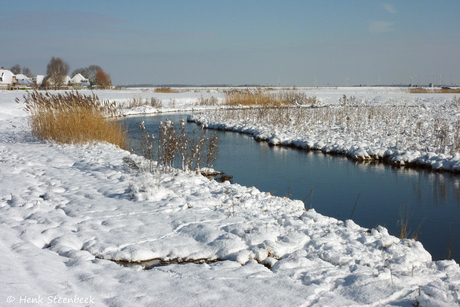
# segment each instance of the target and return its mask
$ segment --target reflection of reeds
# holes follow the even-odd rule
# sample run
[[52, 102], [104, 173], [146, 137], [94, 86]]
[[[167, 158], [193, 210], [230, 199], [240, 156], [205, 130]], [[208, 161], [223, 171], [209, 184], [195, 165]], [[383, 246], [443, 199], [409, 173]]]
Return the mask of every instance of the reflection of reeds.
[[399, 238], [402, 239], [408, 238], [409, 234], [408, 226], [409, 222], [411, 216], [409, 216], [409, 212], [405, 212], [404, 209], [404, 205], [400, 210], [400, 220], [397, 221], [397, 225], [399, 225], [400, 230], [400, 234]]
[[[56, 94], [42, 93], [35, 91], [24, 94], [24, 108], [30, 115], [30, 124], [34, 135], [40, 139], [45, 140], [52, 140], [61, 143], [85, 143], [93, 141], [104, 141], [117, 145], [122, 148], [125, 148], [126, 131], [123, 126], [116, 122], [116, 107], [115, 103], [100, 101], [96, 95], [82, 95], [77, 92], [68, 92]], [[18, 97], [15, 102], [20, 102]]]
[[449, 260], [451, 260], [451, 255], [452, 249], [454, 238], [454, 236], [452, 232], [452, 229], [450, 229], [450, 234], [449, 245], [447, 249], [447, 255], [446, 259]]
[[417, 241], [420, 231], [422, 225], [425, 219], [422, 220], [419, 225], [415, 230], [416, 231], [412, 232], [408, 229], [409, 221], [412, 217], [412, 213], [410, 213], [410, 207], [408, 207], [406, 211], [404, 206], [403, 205], [400, 209], [400, 220], [397, 221], [397, 225], [399, 225], [400, 230], [400, 234], [399, 238], [402, 239], [409, 238], [409, 237], [414, 240]]

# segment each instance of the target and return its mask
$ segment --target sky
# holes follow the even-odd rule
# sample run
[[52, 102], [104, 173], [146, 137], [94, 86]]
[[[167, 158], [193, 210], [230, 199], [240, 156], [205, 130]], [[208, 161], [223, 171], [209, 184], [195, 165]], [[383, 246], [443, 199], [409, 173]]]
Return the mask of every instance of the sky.
[[165, 1], [90, 1], [34, 0], [12, 1], [0, 0], [0, 66], [10, 68], [16, 64], [30, 68], [34, 75], [46, 73], [46, 67], [52, 57], [59, 57], [70, 65], [70, 73], [79, 68], [95, 64], [101, 66], [111, 77], [114, 85], [141, 84], [190, 84], [194, 85], [217, 84], [241, 85], [248, 84], [292, 86], [322, 86], [419, 84], [432, 82], [436, 84], [460, 84], [460, 0], [411, 0], [389, 1], [360, 0], [348, 1], [343, 0], [239, 1], [196, 0], [192, 1], [169, 0]]

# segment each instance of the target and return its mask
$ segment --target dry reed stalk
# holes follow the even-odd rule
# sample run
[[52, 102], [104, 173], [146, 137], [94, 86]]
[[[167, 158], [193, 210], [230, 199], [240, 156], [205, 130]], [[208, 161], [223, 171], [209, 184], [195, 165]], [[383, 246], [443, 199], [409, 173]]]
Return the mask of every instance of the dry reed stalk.
[[209, 98], [204, 98], [202, 95], [198, 100], [196, 104], [196, 105], [203, 106], [217, 106], [218, 104], [218, 99], [213, 96], [212, 96]]
[[212, 133], [210, 136], [206, 135], [203, 129], [199, 132], [195, 131], [191, 134], [186, 133], [185, 128], [185, 122], [182, 120], [178, 126], [168, 120], [164, 122], [160, 122], [158, 135], [156, 145], [154, 141], [155, 136], [147, 133], [143, 122], [140, 126], [143, 132], [143, 136], [141, 140], [141, 151], [146, 159], [152, 161], [157, 160], [157, 168], [161, 167], [166, 171], [174, 169], [176, 167], [186, 171], [199, 171], [202, 167], [211, 168], [217, 159], [219, 152], [218, 144], [219, 144], [217, 133]]
[[273, 106], [277, 107], [293, 105], [318, 104], [319, 102], [316, 97], [308, 97], [305, 93], [295, 90], [288, 90], [270, 93], [272, 91], [265, 88], [257, 88], [255, 89], [233, 89], [225, 92], [224, 101], [225, 104], [235, 106], [235, 105], [258, 106]]
[[362, 106], [356, 103], [352, 103], [354, 99], [347, 97], [345, 105], [340, 107], [308, 108], [275, 107], [264, 105], [254, 108], [248, 108], [240, 110], [216, 110], [209, 113], [215, 122], [224, 122], [229, 121], [253, 125], [270, 127], [276, 129], [296, 131], [300, 136], [304, 136], [328, 134], [331, 130], [340, 132], [351, 137], [356, 140], [366, 138], [371, 144], [388, 139], [388, 136], [397, 136], [396, 143], [390, 144], [398, 149], [451, 154], [460, 152], [460, 121], [453, 116], [446, 116], [446, 114], [456, 114], [458, 107], [449, 103], [445, 104], [445, 108], [432, 109], [428, 112], [422, 108], [403, 105], [397, 106]]
[[155, 88], [154, 92], [159, 93], [178, 93], [181, 91], [174, 89], [172, 89], [168, 87], [161, 87], [159, 88]]
[[410, 88], [409, 91], [409, 93], [423, 94], [424, 93], [460, 93], [460, 88]]
[[[31, 126], [33, 134], [41, 140], [51, 140], [61, 143], [69, 143], [78, 144], [96, 141], [110, 142], [124, 149], [126, 144], [126, 131], [122, 125], [116, 122], [116, 104], [105, 101], [100, 101], [98, 97], [94, 94], [90, 95], [82, 95], [77, 92], [66, 92], [62, 94], [39, 93], [35, 91], [24, 94], [24, 108], [30, 115], [29, 122]], [[19, 98], [15, 101], [20, 103]]]

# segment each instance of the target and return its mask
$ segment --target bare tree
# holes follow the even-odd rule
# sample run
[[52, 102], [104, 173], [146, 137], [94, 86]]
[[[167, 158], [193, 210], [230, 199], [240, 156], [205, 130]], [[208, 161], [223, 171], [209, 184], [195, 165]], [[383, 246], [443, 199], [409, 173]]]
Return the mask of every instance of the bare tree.
[[50, 83], [54, 85], [55, 89], [59, 89], [64, 83], [65, 82], [65, 78], [68, 74], [69, 72], [70, 66], [60, 58], [56, 57], [57, 58], [53, 57], [50, 61], [47, 66], [47, 74], [49, 78]]
[[79, 73], [83, 76], [88, 79], [91, 85], [95, 85], [96, 83], [96, 73], [99, 71], [103, 71], [101, 67], [97, 65], [90, 65], [89, 67], [85, 67], [77, 69], [73, 71], [72, 76], [77, 75], [75, 74]]
[[84, 68], [79, 68], [74, 70], [71, 75], [72, 77], [78, 74], [79, 73], [84, 77], [88, 79], [89, 79], [89, 69], [86, 67], [82, 67]]
[[27, 67], [23, 67], [22, 70], [22, 74], [24, 74], [26, 76], [30, 78], [33, 77], [33, 76], [30, 69]]
[[21, 68], [19, 64], [18, 64], [14, 65], [14, 66], [10, 68], [10, 71], [15, 75], [20, 74], [21, 72]]
[[111, 79], [110, 75], [106, 73], [102, 70], [100, 70], [96, 72], [95, 77], [95, 84], [100, 87], [103, 88], [107, 88], [111, 86]]
[[[88, 67], [89, 73], [88, 78], [91, 84], [96, 84], [96, 76], [97, 72], [102, 71], [104, 70], [99, 66], [97, 65], [91, 65]], [[110, 75], [109, 78], [110, 80]]]

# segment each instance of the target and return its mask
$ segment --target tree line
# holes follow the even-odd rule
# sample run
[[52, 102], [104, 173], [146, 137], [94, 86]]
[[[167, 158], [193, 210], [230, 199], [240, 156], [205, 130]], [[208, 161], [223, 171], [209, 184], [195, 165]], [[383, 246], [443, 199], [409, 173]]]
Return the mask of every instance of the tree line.
[[[105, 72], [100, 66], [96, 65], [89, 65], [91, 66], [75, 69], [72, 73], [72, 77], [79, 73], [90, 82], [90, 86], [96, 86], [102, 88], [109, 88], [112, 84], [110, 75]], [[50, 61], [47, 65], [46, 73], [51, 84], [53, 84], [55, 88], [59, 88], [64, 85], [66, 76], [68, 76], [70, 69], [70, 65], [59, 57], [55, 57], [53, 56]], [[16, 75], [21, 73], [25, 75], [30, 78], [32, 74], [29, 68], [25, 67], [21, 68], [20, 64], [16, 64], [9, 70]]]

